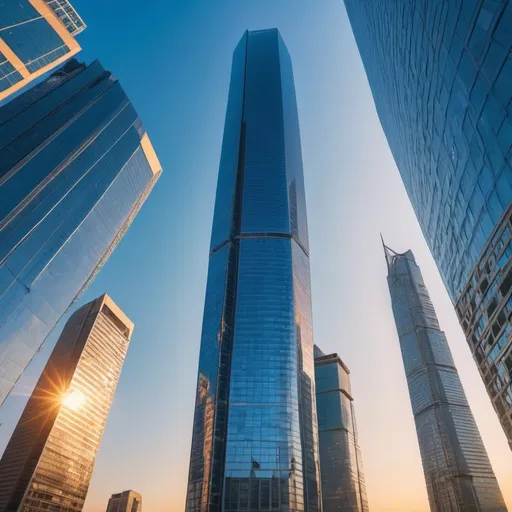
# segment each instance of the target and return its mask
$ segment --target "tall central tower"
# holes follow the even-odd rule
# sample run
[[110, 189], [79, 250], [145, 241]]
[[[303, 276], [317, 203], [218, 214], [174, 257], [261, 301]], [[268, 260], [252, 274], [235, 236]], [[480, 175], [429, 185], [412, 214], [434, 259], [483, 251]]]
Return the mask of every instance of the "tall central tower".
[[307, 225], [299, 126], [290, 56], [277, 30], [245, 32], [234, 54], [214, 217], [199, 364], [187, 501], [187, 512], [300, 510], [315, 511], [320, 509], [320, 499], [310, 286]]

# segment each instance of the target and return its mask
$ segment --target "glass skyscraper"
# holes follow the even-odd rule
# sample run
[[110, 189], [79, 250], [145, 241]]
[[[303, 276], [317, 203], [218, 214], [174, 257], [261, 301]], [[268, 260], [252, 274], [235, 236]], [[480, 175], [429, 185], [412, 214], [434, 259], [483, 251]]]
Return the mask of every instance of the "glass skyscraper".
[[61, 70], [0, 108], [0, 404], [4, 400], [21, 373], [56, 323], [74, 300], [101, 268], [128, 228], [159, 176], [161, 169], [148, 137], [132, 105], [117, 80], [96, 61], [87, 67], [71, 59]]
[[319, 446], [322, 492], [323, 512], [369, 512], [361, 453], [359, 446], [355, 414], [350, 379], [350, 371], [337, 354], [326, 355], [315, 345], [314, 350], [317, 411], [318, 418]]
[[0, 512], [40, 512], [47, 511], [78, 512], [82, 511], [98, 450], [134, 326], [107, 294], [102, 296], [78, 309], [69, 319], [25, 408], [0, 462]]
[[384, 131], [423, 232], [453, 302], [473, 355], [512, 449], [512, 323], [512, 247], [510, 237], [512, 230], [512, 52], [512, 2], [508, 0], [481, 2], [474, 0], [446, 0], [431, 2], [372, 0], [345, 0], [346, 5]]
[[281, 511], [319, 511], [321, 506], [318, 454], [307, 224], [299, 127], [291, 60], [277, 29], [246, 32], [234, 52], [211, 242], [200, 354], [186, 510], [190, 512]]
[[0, 101], [17, 91], [36, 78], [51, 70], [81, 50], [74, 37], [85, 28], [85, 24], [68, 0], [12, 0], [0, 3]]
[[120, 493], [113, 494], [109, 500], [106, 512], [142, 512], [142, 499], [141, 495], [131, 490]]
[[475, 512], [506, 512], [507, 509], [461, 383], [445, 334], [440, 328], [435, 311], [418, 266], [411, 251], [402, 254], [398, 254], [384, 246], [388, 270], [388, 282], [392, 304], [415, 422], [430, 506], [432, 512]]

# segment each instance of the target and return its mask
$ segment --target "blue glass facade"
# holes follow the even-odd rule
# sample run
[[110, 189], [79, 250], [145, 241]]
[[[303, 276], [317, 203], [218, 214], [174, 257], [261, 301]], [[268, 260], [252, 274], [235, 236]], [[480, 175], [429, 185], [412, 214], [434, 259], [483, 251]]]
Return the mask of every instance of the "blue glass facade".
[[225, 511], [320, 511], [320, 495], [313, 355], [313, 344], [307, 226], [299, 128], [291, 60], [277, 30], [246, 32], [235, 50], [216, 198], [199, 365], [199, 372], [186, 507], [188, 512]]
[[411, 251], [399, 255], [385, 247], [388, 270], [388, 282], [394, 314], [416, 428], [431, 511], [435, 512], [456, 511], [462, 512], [479, 511], [507, 512], [506, 507], [454, 363], [445, 334], [440, 329], [436, 314], [418, 266]]
[[6, 99], [11, 94], [42, 74], [50, 70], [79, 51], [80, 47], [73, 37], [85, 28], [85, 24], [67, 0], [17, 0], [0, 3], [0, 100]]
[[367, 74], [381, 122], [407, 191], [428, 244], [453, 302], [493, 404], [512, 447], [512, 342], [508, 336], [511, 329], [509, 305], [512, 262], [508, 245], [512, 208], [512, 53], [512, 3], [508, 0], [439, 0], [430, 2], [354, 0], [344, 0]]
[[61, 316], [100, 269], [125, 232], [159, 176], [160, 170], [148, 138], [132, 105], [117, 80], [96, 61], [87, 67], [71, 60], [64, 68], [37, 86], [16, 98], [0, 109], [0, 404], [4, 400], [23, 370]]
[[319, 440], [319, 448], [322, 490], [323, 512], [369, 512], [361, 453], [359, 446], [355, 414], [350, 379], [350, 371], [336, 354], [326, 355], [315, 345], [315, 374]]

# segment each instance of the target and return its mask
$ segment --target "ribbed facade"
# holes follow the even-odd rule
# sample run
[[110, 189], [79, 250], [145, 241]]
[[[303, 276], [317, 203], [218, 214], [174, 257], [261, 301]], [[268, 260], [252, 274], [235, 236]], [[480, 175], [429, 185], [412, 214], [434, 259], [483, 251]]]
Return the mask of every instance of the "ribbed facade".
[[291, 62], [286, 48], [277, 30], [246, 32], [234, 53], [214, 216], [202, 334], [186, 510], [190, 512], [287, 511], [319, 511], [321, 506], [317, 438], [308, 242], [300, 136]]
[[315, 371], [320, 463], [322, 490], [323, 512], [369, 512], [361, 452], [359, 445], [350, 379], [350, 371], [337, 354], [326, 355], [315, 345]]
[[436, 314], [418, 266], [411, 251], [399, 255], [385, 247], [388, 266], [388, 282], [393, 310], [400, 344], [422, 460], [431, 512], [506, 512], [507, 509], [465, 394], [444, 333], [440, 328]]
[[161, 170], [150, 142], [132, 105], [117, 80], [96, 61], [88, 66], [71, 60], [66, 66], [44, 81], [0, 108], [0, 404], [5, 398], [24, 369], [62, 315], [100, 269], [128, 228], [159, 176]]
[[406, 189], [428, 244], [453, 302], [469, 345], [512, 449], [512, 246], [510, 240], [512, 222], [512, 1], [442, 0], [435, 1], [385, 0], [344, 0], [373, 94], [378, 114]]
[[0, 462], [0, 512], [38, 512], [57, 510], [64, 512], [81, 512], [85, 501], [96, 457], [134, 326], [108, 296], [104, 295], [79, 309], [70, 317], [26, 406]]

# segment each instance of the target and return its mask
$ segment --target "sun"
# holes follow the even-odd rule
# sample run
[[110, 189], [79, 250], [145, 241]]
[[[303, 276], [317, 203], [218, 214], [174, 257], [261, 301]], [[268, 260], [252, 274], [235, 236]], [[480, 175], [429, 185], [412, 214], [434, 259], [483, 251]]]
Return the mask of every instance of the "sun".
[[62, 400], [62, 404], [71, 410], [76, 411], [83, 405], [85, 401], [85, 397], [81, 391], [77, 390], [72, 390], [65, 394]]

